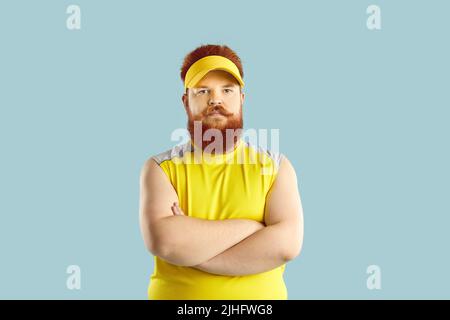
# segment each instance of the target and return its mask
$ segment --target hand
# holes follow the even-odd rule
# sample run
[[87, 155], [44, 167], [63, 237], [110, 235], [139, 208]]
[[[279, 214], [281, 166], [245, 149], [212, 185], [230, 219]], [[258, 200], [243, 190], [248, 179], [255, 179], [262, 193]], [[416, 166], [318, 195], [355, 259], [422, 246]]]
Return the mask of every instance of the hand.
[[174, 203], [171, 207], [174, 217], [176, 215], [181, 215], [185, 216], [184, 212], [181, 209], [178, 204], [178, 202], [174, 202]]

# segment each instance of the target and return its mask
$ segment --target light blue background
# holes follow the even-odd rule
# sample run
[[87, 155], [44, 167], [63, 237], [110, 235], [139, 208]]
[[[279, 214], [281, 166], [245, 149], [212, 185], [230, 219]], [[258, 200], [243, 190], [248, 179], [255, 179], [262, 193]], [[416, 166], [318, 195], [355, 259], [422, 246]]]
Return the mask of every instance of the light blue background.
[[[187, 124], [181, 101], [182, 85], [178, 72], [184, 55], [202, 43], [227, 44], [239, 54], [244, 62], [246, 101], [244, 107], [244, 128], [280, 128], [281, 150], [296, 167], [305, 218], [305, 241], [301, 256], [288, 264], [285, 275], [290, 299], [450, 298], [449, 213], [449, 44], [449, 1], [126, 1], [0, 1], [0, 298], [51, 299], [144, 299], [154, 260], [144, 247], [138, 226], [139, 171], [146, 158], [171, 148], [170, 132]], [[382, 290], [369, 291], [366, 286], [366, 268], [373, 263], [382, 267]], [[81, 31], [71, 31], [66, 28], [66, 8], [70, 3], [81, 6]], [[66, 266], [73, 264], [81, 266], [81, 291], [71, 291], [66, 288]], [[368, 31], [366, 8], [372, 3], [381, 6], [382, 30]]]

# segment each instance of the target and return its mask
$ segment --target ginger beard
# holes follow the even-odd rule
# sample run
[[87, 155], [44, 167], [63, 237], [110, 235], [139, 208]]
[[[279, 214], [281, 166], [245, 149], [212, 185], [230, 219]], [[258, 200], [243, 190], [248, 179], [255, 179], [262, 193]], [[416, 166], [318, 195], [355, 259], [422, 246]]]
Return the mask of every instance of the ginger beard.
[[[188, 122], [187, 126], [192, 140], [196, 146], [200, 146], [203, 151], [211, 144], [214, 144], [207, 149], [211, 153], [221, 153], [233, 150], [242, 133], [243, 124], [242, 113], [242, 102], [238, 113], [234, 114], [227, 111], [220, 105], [210, 106], [201, 113], [197, 115], [193, 116], [189, 107], [188, 110]], [[210, 114], [214, 112], [219, 112], [220, 116]]]

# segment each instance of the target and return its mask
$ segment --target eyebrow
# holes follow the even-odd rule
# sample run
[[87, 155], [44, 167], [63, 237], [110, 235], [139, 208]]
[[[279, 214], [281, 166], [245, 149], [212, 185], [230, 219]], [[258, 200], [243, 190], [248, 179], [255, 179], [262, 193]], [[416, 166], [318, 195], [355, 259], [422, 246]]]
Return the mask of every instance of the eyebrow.
[[[222, 88], [227, 88], [236, 86], [236, 84], [229, 83], [227, 84], [222, 86]], [[209, 87], [205, 86], [198, 86], [200, 87], [195, 87], [195, 89], [209, 89]]]

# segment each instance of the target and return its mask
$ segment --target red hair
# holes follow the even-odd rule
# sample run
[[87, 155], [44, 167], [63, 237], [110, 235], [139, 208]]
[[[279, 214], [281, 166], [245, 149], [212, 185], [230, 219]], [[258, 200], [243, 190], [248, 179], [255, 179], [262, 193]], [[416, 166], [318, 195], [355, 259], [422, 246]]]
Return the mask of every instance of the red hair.
[[188, 53], [184, 59], [181, 69], [180, 76], [184, 84], [186, 74], [189, 68], [198, 60], [207, 56], [214, 55], [218, 55], [227, 58], [233, 62], [237, 67], [239, 71], [242, 78], [244, 77], [242, 63], [238, 55], [231, 49], [225, 45], [203, 45]]

